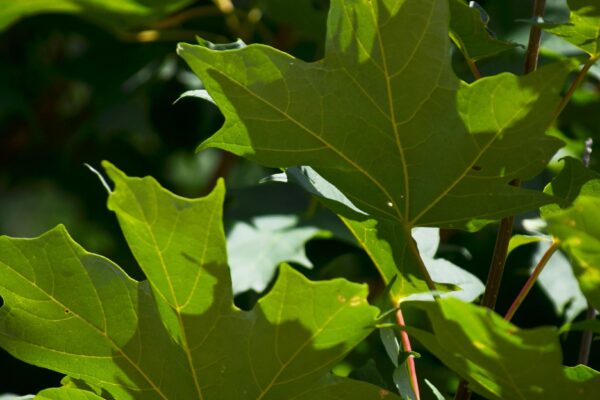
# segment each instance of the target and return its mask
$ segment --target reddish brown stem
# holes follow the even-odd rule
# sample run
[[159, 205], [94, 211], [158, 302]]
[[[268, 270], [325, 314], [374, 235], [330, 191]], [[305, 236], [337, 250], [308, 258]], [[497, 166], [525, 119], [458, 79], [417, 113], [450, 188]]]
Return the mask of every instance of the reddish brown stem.
[[530, 276], [521, 290], [511, 305], [509, 309], [504, 317], [505, 320], [510, 321], [528, 294], [544, 268], [551, 257], [556, 251], [559, 247], [559, 242], [555, 240], [552, 244], [544, 254], [538, 263], [535, 267]]
[[476, 81], [477, 80], [482, 78], [482, 76], [475, 62], [476, 61], [474, 61], [470, 59], [466, 59], [466, 61]]
[[[508, 246], [512, 232], [514, 220], [514, 215], [501, 219], [500, 227], [498, 231], [495, 247], [491, 262], [485, 289], [484, 295], [481, 302], [482, 305], [491, 309], [495, 308], [496, 303], [503, 274], [508, 250]], [[541, 33], [540, 27], [536, 25], [532, 25], [529, 36], [529, 41], [524, 64], [524, 74], [532, 73], [537, 67], [537, 63], [539, 56]], [[469, 400], [471, 397], [471, 393], [467, 386], [467, 382], [462, 380], [455, 395], [455, 400]], [[543, 17], [545, 5], [545, 0], [534, 0], [533, 13], [534, 17]], [[519, 187], [521, 182], [518, 179], [510, 183]]]
[[[413, 390], [416, 397], [416, 400], [420, 400], [420, 394], [415, 363], [413, 355], [409, 355], [406, 361], [408, 369], [411, 382], [411, 386]], [[412, 352], [412, 349], [408, 333], [405, 329], [401, 329], [400, 334], [401, 341], [403, 350], [406, 352]], [[402, 312], [399, 306], [396, 312], [396, 321], [398, 325], [403, 328], [406, 326]]]
[[[525, 59], [524, 70], [525, 74], [535, 71], [537, 68], [542, 30], [537, 24], [533, 24], [530, 29], [529, 39], [527, 51]], [[533, 14], [534, 18], [543, 17], [546, 0], [534, 0]]]

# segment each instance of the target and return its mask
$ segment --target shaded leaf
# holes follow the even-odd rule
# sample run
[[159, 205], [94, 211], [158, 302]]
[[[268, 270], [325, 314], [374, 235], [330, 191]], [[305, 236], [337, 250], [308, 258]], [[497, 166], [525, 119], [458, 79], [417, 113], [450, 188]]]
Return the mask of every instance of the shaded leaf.
[[564, 165], [559, 174], [545, 187], [544, 191], [555, 196], [557, 199], [561, 199], [560, 203], [547, 205], [540, 209], [542, 217], [548, 217], [571, 205], [580, 194], [596, 196], [595, 195], [600, 194], [600, 174], [590, 169], [585, 167], [581, 161], [572, 157], [566, 157], [563, 159]]
[[583, 331], [588, 330], [600, 334], [600, 320], [596, 319], [592, 319], [588, 320], [587, 319], [582, 321], [576, 322], [569, 322], [565, 324], [560, 328], [560, 332], [563, 333], [569, 331]]
[[178, 197], [163, 189], [151, 178], [130, 178], [106, 162], [104, 167], [116, 186], [109, 198], [109, 207], [116, 213], [130, 248], [149, 280], [140, 283], [128, 278], [122, 270], [105, 258], [86, 252], [69, 237], [64, 228], [59, 227], [36, 239], [0, 238], [0, 293], [5, 301], [0, 313], [0, 345], [13, 355], [27, 362], [61, 372], [95, 390], [119, 399], [248, 398], [342, 398], [359, 399], [391, 394], [372, 385], [334, 376], [330, 373], [331, 367], [372, 331], [378, 310], [366, 303], [367, 287], [340, 280], [312, 283], [289, 267], [283, 267], [277, 283], [252, 311], [244, 312], [234, 308], [226, 260], [225, 241], [221, 219], [224, 190], [221, 182], [208, 197], [196, 199]]
[[5, 1], [0, 9], [0, 31], [22, 18], [42, 13], [56, 13], [75, 14], [113, 30], [133, 29], [138, 28], [167, 16], [172, 13], [194, 2], [190, 0], [178, 0], [166, 2], [159, 0], [105, 0], [100, 2], [93, 0], [55, 0], [51, 1], [41, 0], [19, 0], [15, 1]]
[[561, 347], [557, 337], [557, 331], [552, 328], [540, 328], [528, 330], [521, 330], [486, 308], [466, 303], [456, 299], [447, 298], [434, 303], [409, 303], [427, 312], [432, 328], [430, 332], [414, 328], [408, 328], [409, 332], [444, 363], [458, 373], [469, 382], [469, 386], [473, 391], [490, 399], [565, 399], [569, 398], [586, 399], [595, 399], [600, 388], [600, 377], [587, 376], [583, 379], [574, 379], [561, 364], [562, 360]]
[[444, 396], [441, 393], [429, 380], [425, 379], [424, 381], [431, 390], [436, 400], [445, 400]]
[[328, 0], [295, 0], [291, 2], [283, 2], [279, 0], [256, 0], [257, 5], [261, 7], [266, 17], [272, 19], [282, 26], [294, 28], [299, 35], [316, 41], [319, 43], [322, 42], [325, 36], [325, 25], [328, 7]]
[[[411, 294], [429, 291], [424, 282], [419, 278], [420, 272], [417, 265], [417, 250], [433, 280], [439, 284], [438, 289], [445, 295], [456, 296], [466, 301], [473, 301], [483, 292], [484, 286], [478, 278], [461, 268], [445, 260], [435, 258], [439, 243], [439, 230], [431, 228], [414, 228], [408, 240], [403, 231], [399, 230], [397, 224], [386, 221], [363, 220], [364, 213], [353, 204], [347, 197], [309, 166], [286, 168], [285, 173], [272, 176], [270, 180], [282, 182], [294, 182], [318, 198], [332, 210], [341, 214], [352, 214], [355, 218], [345, 217], [341, 218], [370, 257], [379, 271], [386, 284], [390, 283], [394, 277], [400, 274], [390, 288], [392, 300], [433, 298], [431, 295], [411, 296]], [[408, 246], [414, 239], [417, 246]]]
[[462, 0], [448, 0], [451, 18], [450, 21], [450, 37], [464, 57], [468, 60], [476, 61], [516, 47], [516, 44], [502, 41], [494, 38], [487, 29], [487, 20], [482, 19], [482, 9], [475, 7], [471, 7]]

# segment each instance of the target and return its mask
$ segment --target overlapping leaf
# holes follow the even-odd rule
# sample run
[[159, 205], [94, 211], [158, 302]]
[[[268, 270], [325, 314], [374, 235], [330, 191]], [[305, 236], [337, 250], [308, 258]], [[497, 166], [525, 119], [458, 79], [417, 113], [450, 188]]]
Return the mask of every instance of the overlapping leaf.
[[[420, 277], [418, 258], [422, 260], [433, 280], [438, 283], [437, 288], [440, 292], [449, 291], [448, 295], [471, 301], [478, 297], [483, 291], [483, 285], [478, 278], [446, 260], [434, 257], [439, 245], [439, 230], [432, 228], [414, 228], [411, 233], [412, 237], [408, 237], [398, 224], [388, 221], [363, 220], [364, 215], [347, 197], [310, 167], [287, 168], [285, 174], [274, 175], [271, 179], [282, 182], [294, 182], [318, 198], [329, 208], [341, 214], [349, 214], [355, 217], [342, 217], [343, 221], [363, 248], [367, 252], [386, 283], [394, 282], [389, 289], [391, 297], [394, 301], [405, 299], [414, 294], [428, 291], [426, 284]], [[424, 297], [432, 297], [424, 293]]]
[[[103, 393], [119, 399], [193, 399], [250, 398], [263, 399], [336, 397], [360, 399], [390, 394], [372, 385], [333, 376], [330, 367], [371, 331], [378, 311], [366, 302], [366, 287], [341, 280], [312, 283], [288, 267], [283, 268], [273, 290], [250, 312], [239, 311], [233, 304], [221, 217], [224, 191], [222, 183], [207, 197], [193, 200], [178, 197], [164, 190], [151, 178], [130, 178], [107, 163], [106, 171], [117, 186], [109, 198], [109, 207], [116, 213], [131, 250], [149, 280], [140, 283], [128, 278], [121, 269], [103, 257], [86, 252], [69, 237], [64, 228], [59, 227], [36, 239], [0, 238], [0, 293], [5, 301], [0, 313], [0, 345], [15, 356], [25, 361], [64, 373], [91, 388], [99, 395]], [[61, 395], [84, 388], [78, 386], [60, 389]], [[94, 394], [77, 392], [78, 397], [94, 399]]]
[[166, 2], [159, 0], [105, 0], [101, 1], [89, 0], [14, 0], [12, 1], [3, 1], [0, 10], [0, 31], [1, 31], [20, 19], [29, 16], [42, 13], [54, 13], [77, 14], [94, 22], [112, 29], [118, 30], [130, 28], [138, 28], [144, 24], [155, 21], [192, 3], [192, 0], [179, 0]]
[[564, 204], [571, 205], [563, 209], [556, 206], [547, 206], [542, 209], [542, 214], [548, 225], [547, 229], [554, 236], [560, 240], [561, 247], [570, 257], [575, 275], [584, 294], [590, 303], [596, 308], [600, 308], [600, 223], [600, 175], [586, 168], [578, 161], [568, 157], [565, 161], [565, 166], [557, 178], [550, 184], [546, 190], [566, 199]]
[[235, 51], [215, 51], [203, 46], [181, 44], [178, 51], [199, 76], [226, 117], [225, 125], [199, 148], [218, 147], [272, 166], [309, 165], [338, 188], [359, 208], [378, 220], [388, 219], [407, 227], [418, 226], [473, 227], [473, 219], [490, 220], [548, 202], [548, 196], [507, 185], [514, 178], [526, 179], [538, 173], [560, 144], [556, 139], [545, 136], [543, 132], [559, 99], [558, 92], [569, 69], [566, 64], [555, 65], [525, 77], [503, 74], [466, 85], [456, 78], [450, 67], [447, 3], [443, 0], [367, 1], [335, 1], [331, 3], [325, 60], [315, 63], [306, 63], [266, 46], [254, 45]]
[[568, 0], [568, 4], [570, 11], [569, 23], [546, 27], [545, 30], [554, 34], [566, 40], [587, 53], [596, 59], [600, 57], [600, 0]]
[[409, 332], [447, 365], [467, 380], [472, 390], [490, 399], [595, 399], [600, 389], [600, 376], [593, 373], [582, 373], [563, 367], [561, 349], [556, 330], [552, 328], [540, 328], [529, 330], [519, 329], [488, 309], [466, 303], [456, 299], [449, 298], [433, 303], [410, 303], [426, 311], [432, 326], [431, 332], [409, 327]]
[[501, 41], [494, 38], [487, 30], [487, 21], [482, 21], [481, 11], [475, 7], [469, 7], [464, 0], [448, 0], [451, 17], [450, 28], [450, 36], [452, 40], [467, 60], [476, 61], [516, 47], [516, 44]]

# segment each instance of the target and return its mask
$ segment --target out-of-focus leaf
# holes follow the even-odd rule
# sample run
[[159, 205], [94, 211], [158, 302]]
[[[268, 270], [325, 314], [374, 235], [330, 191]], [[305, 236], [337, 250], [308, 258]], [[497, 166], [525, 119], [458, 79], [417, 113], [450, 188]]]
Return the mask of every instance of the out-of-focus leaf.
[[549, 232], [560, 240], [561, 247], [570, 257], [576, 277], [583, 293], [591, 304], [596, 308], [600, 308], [600, 223], [600, 196], [583, 195], [581, 193], [570, 208], [546, 218]]
[[577, 322], [569, 322], [560, 327], [560, 331], [561, 333], [569, 331], [583, 331], [588, 330], [600, 334], [600, 320], [595, 319], [591, 320], [585, 320]]
[[487, 22], [482, 20], [481, 11], [475, 7], [469, 7], [464, 0], [448, 0], [450, 12], [450, 37], [457, 47], [467, 60], [475, 61], [517, 47], [517, 44], [501, 41], [492, 37], [487, 29]]
[[566, 40], [587, 53], [592, 57], [596, 58], [600, 57], [600, 0], [568, 0], [568, 4], [570, 11], [570, 17], [568, 23], [555, 26], [544, 27], [545, 30], [558, 36]]
[[35, 399], [44, 400], [102, 400], [102, 397], [99, 396], [92, 392], [75, 388], [63, 387], [57, 388], [46, 389], [42, 391], [35, 396]]
[[140, 28], [147, 24], [158, 20], [192, 3], [194, 0], [178, 0], [165, 2], [161, 0], [105, 0], [101, 1], [91, 0], [12, 0], [3, 2], [0, 8], [0, 31], [6, 28], [20, 19], [29, 16], [42, 13], [61, 13], [78, 15], [84, 18], [113, 30]]
[[594, 377], [599, 376], [600, 372], [597, 371], [585, 365], [579, 365], [572, 367], [566, 367], [565, 370], [566, 375], [572, 380], [579, 381], [583, 382]]
[[[559, 251], [554, 253], [547, 263], [537, 280], [537, 282], [545, 293], [553, 305], [557, 315], [564, 316], [566, 321], [573, 321], [581, 312], [587, 308], [587, 302], [580, 288], [570, 263], [563, 253]], [[550, 243], [539, 243], [532, 257], [532, 268], [537, 264], [550, 245]]]
[[550, 238], [543, 236], [534, 236], [517, 234], [512, 236], [509, 243], [507, 254], [509, 254], [517, 248], [528, 244], [535, 243], [546, 240], [548, 242]]
[[547, 206], [542, 208], [542, 215], [547, 223], [547, 231], [560, 240], [561, 247], [570, 258], [576, 278], [583, 293], [591, 304], [596, 308], [600, 308], [600, 223], [600, 174], [585, 168], [581, 162], [567, 157], [563, 171], [546, 187], [546, 191], [564, 199], [563, 207], [570, 205], [570, 207], [562, 209], [558, 206]]
[[[300, 399], [329, 398], [363, 399], [385, 395], [392, 399], [398, 397], [376, 386], [331, 375], [330, 368], [372, 331], [378, 310], [366, 303], [367, 287], [339, 279], [323, 282], [311, 282], [287, 266], [283, 267], [276, 284], [251, 312], [240, 311], [233, 306], [222, 221], [223, 183], [219, 184], [209, 196], [198, 199], [188, 199], [173, 195], [151, 178], [130, 178], [106, 162], [105, 169], [116, 186], [109, 198], [109, 208], [116, 213], [128, 244], [149, 281], [139, 282], [131, 279], [118, 267], [105, 258], [87, 252], [73, 241], [61, 226], [35, 239], [0, 238], [0, 293], [5, 301], [0, 313], [0, 346], [24, 361], [61, 372], [93, 389], [119, 399], [161, 399], [282, 398], [292, 396]], [[82, 388], [78, 383], [69, 389]]]
[[433, 302], [411, 304], [427, 312], [432, 328], [431, 332], [415, 328], [408, 328], [409, 332], [444, 363], [468, 381], [470, 389], [486, 398], [493, 399], [595, 399], [600, 389], [600, 377], [587, 376], [583, 379], [573, 379], [561, 364], [562, 360], [561, 347], [557, 337], [557, 331], [552, 328], [540, 328], [529, 330], [522, 330], [506, 321], [489, 309], [463, 302], [456, 299], [448, 298]]
[[195, 90], [190, 90], [183, 93], [179, 96], [175, 102], [179, 101], [183, 98], [191, 97], [194, 98], [198, 98], [209, 102], [213, 104], [214, 104], [214, 101], [207, 91], [203, 89], [199, 89]]
[[312, 262], [306, 257], [304, 246], [306, 242], [318, 235], [329, 236], [329, 234], [314, 226], [300, 226], [300, 218], [296, 215], [271, 215], [269, 216], [258, 216], [249, 221], [239, 221], [234, 223], [227, 235], [227, 248], [232, 276], [234, 295], [251, 289], [259, 293], [263, 291], [274, 276], [276, 267], [283, 262], [295, 262], [307, 268], [312, 268]]
[[308, 268], [312, 268], [312, 262], [306, 257], [304, 247], [306, 242], [315, 237], [332, 237], [354, 243], [352, 236], [335, 215], [322, 207], [311, 208], [319, 204], [311, 204], [310, 195], [296, 186], [286, 185], [263, 184], [231, 191], [225, 216], [227, 232], [228, 259], [232, 276], [234, 295], [251, 289], [260, 292], [264, 290], [272, 279], [278, 266], [284, 262], [294, 262]]
[[562, 208], [570, 206], [580, 194], [593, 196], [600, 195], [600, 174], [585, 167], [580, 160], [570, 157], [565, 157], [563, 167], [559, 174], [547, 185], [544, 191], [555, 196], [561, 200], [560, 204], [552, 204], [544, 206], [540, 209], [542, 217], [548, 217], [560, 212]]
[[441, 393], [429, 380], [425, 379], [424, 381], [431, 390], [436, 400], [445, 400], [444, 396]]
[[296, 0], [292, 1], [270, 0], [256, 0], [257, 5], [262, 9], [266, 17], [275, 21], [279, 24], [285, 27], [292, 28], [299, 36], [317, 41], [317, 42], [322, 43], [325, 37], [325, 26], [329, 2], [328, 0]]

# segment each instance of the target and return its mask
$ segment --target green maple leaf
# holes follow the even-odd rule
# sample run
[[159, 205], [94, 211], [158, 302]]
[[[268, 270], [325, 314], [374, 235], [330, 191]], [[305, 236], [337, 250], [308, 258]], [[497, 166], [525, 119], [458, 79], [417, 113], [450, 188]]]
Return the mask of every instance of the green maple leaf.
[[525, 77], [502, 74], [467, 85], [456, 78], [450, 65], [447, 3], [442, 0], [371, 1], [363, 0], [338, 0], [331, 3], [325, 59], [316, 63], [306, 63], [267, 46], [251, 45], [239, 50], [215, 51], [204, 45], [180, 44], [179, 53], [199, 76], [226, 118], [225, 125], [199, 148], [218, 147], [272, 166], [309, 165], [338, 188], [359, 208], [375, 218], [395, 221], [406, 227], [419, 226], [465, 227], [475, 219], [491, 220], [549, 202], [548, 195], [509, 186], [510, 180], [530, 178], [539, 172], [560, 145], [559, 141], [543, 134], [559, 98], [558, 94], [571, 64], [557, 64]]
[[410, 303], [410, 307], [416, 307], [426, 311], [432, 326], [431, 332], [415, 328], [408, 328], [408, 331], [442, 361], [468, 381], [470, 389], [490, 399], [596, 399], [600, 385], [600, 377], [594, 370], [588, 371], [582, 366], [571, 368], [562, 366], [562, 354], [557, 329], [547, 327], [528, 330], [521, 330], [486, 308], [469, 304], [453, 298], [446, 298], [434, 303]]
[[128, 244], [148, 280], [140, 283], [128, 277], [118, 266], [101, 256], [89, 253], [74, 242], [63, 227], [58, 227], [35, 239], [0, 238], [0, 292], [5, 303], [0, 310], [0, 345], [13, 355], [27, 362], [64, 373], [70, 377], [69, 385], [47, 395], [53, 398], [97, 398], [86, 387], [102, 397], [106, 395], [119, 399], [205, 399], [364, 398], [393, 395], [373, 385], [334, 376], [329, 372], [332, 366], [372, 331], [378, 310], [366, 303], [367, 287], [339, 279], [326, 282], [312, 283], [289, 267], [283, 267], [276, 284], [251, 312], [241, 311], [234, 306], [221, 217], [224, 191], [222, 182], [205, 198], [187, 200], [162, 189], [152, 178], [129, 178], [108, 163], [105, 170], [117, 186], [109, 197], [109, 208], [116, 213]]
[[340, 190], [367, 217], [340, 211], [369, 254], [386, 252], [390, 247], [395, 260], [382, 262], [380, 269], [403, 274], [394, 291], [398, 297], [426, 289], [419, 276], [416, 250], [410, 239], [410, 229], [416, 225], [474, 229], [489, 221], [551, 202], [552, 196], [508, 185], [514, 179], [528, 179], [540, 172], [560, 145], [560, 141], [543, 134], [560, 99], [559, 92], [572, 63], [555, 64], [524, 77], [504, 74], [482, 79], [470, 85], [458, 80], [451, 68], [448, 29], [449, 11], [445, 0], [336, 0], [331, 2], [325, 59], [315, 63], [307, 63], [267, 46], [253, 44], [238, 50], [216, 51], [206, 42], [196, 45], [180, 44], [178, 51], [198, 76], [225, 116], [224, 126], [198, 148], [217, 147], [270, 166], [283, 167], [307, 165]]

